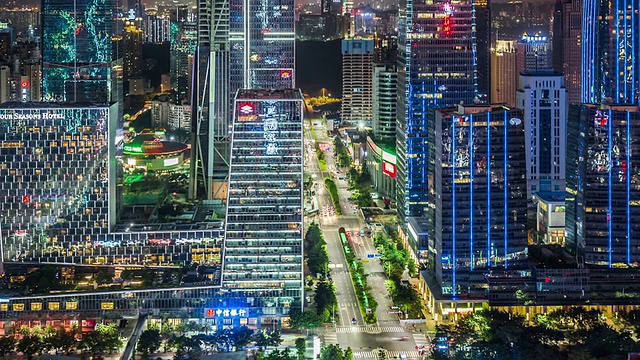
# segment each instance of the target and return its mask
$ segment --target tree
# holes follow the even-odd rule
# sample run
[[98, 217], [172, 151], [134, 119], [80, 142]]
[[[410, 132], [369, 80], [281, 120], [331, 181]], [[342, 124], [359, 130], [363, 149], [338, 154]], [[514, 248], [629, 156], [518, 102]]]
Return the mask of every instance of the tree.
[[142, 353], [143, 358], [147, 358], [149, 354], [153, 353], [160, 348], [161, 342], [160, 331], [155, 329], [151, 330], [146, 330], [141, 333], [138, 340], [137, 344], [136, 349]]
[[294, 329], [306, 329], [316, 327], [323, 323], [322, 317], [316, 313], [308, 310], [303, 312], [297, 311], [292, 314], [289, 321], [289, 325]]
[[311, 273], [311, 274], [324, 273], [326, 270], [329, 263], [329, 258], [324, 244], [318, 244], [307, 252], [307, 264]]
[[296, 356], [294, 356], [291, 352], [289, 348], [287, 348], [282, 350], [276, 349], [275, 349], [268, 354], [267, 354], [262, 357], [263, 360], [296, 360]]
[[112, 281], [113, 277], [108, 271], [103, 270], [98, 272], [95, 276], [95, 280], [98, 285], [104, 285], [109, 283]]
[[60, 288], [59, 274], [57, 268], [53, 266], [46, 266], [35, 270], [27, 274], [22, 284], [23, 286], [27, 287], [29, 292], [33, 294], [40, 294], [47, 293], [51, 290]]
[[36, 335], [27, 335], [18, 341], [16, 348], [17, 351], [21, 352], [27, 356], [27, 359], [32, 359], [33, 355], [37, 353], [42, 351], [43, 347], [43, 344], [40, 337]]
[[0, 337], [0, 356], [4, 356], [14, 350], [16, 346], [16, 342], [14, 337], [10, 336], [2, 336], [4, 337]]
[[295, 342], [295, 346], [298, 360], [304, 360], [306, 351], [306, 342], [305, 338], [296, 338]]
[[233, 343], [236, 348], [239, 348], [247, 345], [251, 340], [252, 334], [253, 336], [253, 331], [245, 326], [233, 329], [232, 337]]
[[194, 338], [188, 337], [183, 335], [174, 339], [175, 343], [176, 351], [173, 358], [175, 360], [200, 360], [201, 356], [201, 352], [200, 341]]
[[327, 346], [326, 346], [321, 349], [320, 356], [320, 360], [345, 360], [345, 355], [343, 351], [338, 345], [331, 344]]
[[[337, 304], [337, 301], [333, 285], [332, 283], [324, 282], [319, 282], [316, 287], [316, 292], [314, 298], [316, 305], [316, 310], [318, 315], [324, 315], [326, 310], [332, 311], [333, 306]], [[329, 319], [325, 317], [322, 321], [326, 321]]]
[[46, 342], [50, 344], [53, 349], [60, 350], [68, 352], [77, 345], [76, 334], [75, 329], [70, 331], [66, 330], [63, 328], [58, 329], [52, 334], [46, 338]]

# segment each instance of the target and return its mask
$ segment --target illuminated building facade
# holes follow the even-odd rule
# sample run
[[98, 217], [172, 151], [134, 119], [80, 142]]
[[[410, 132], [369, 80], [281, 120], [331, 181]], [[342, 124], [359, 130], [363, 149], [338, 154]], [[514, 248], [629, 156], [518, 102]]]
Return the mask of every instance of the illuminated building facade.
[[430, 175], [427, 171], [428, 145], [427, 140], [428, 118], [428, 109], [456, 105], [462, 103], [471, 104], [477, 96], [475, 25], [473, 1], [465, 0], [453, 2], [437, 0], [432, 2], [417, 2], [401, 1], [399, 8], [398, 61], [398, 110], [397, 127], [398, 185], [397, 205], [401, 223], [406, 223], [406, 216], [422, 216], [427, 206], [427, 186]]
[[295, 37], [294, 0], [279, 1], [269, 0], [229, 0], [229, 11], [230, 77], [230, 93], [233, 95], [237, 89], [290, 89], [294, 87], [295, 81]]
[[613, 267], [617, 264], [636, 266], [640, 260], [640, 192], [638, 187], [640, 168], [640, 154], [632, 149], [637, 148], [640, 137], [640, 112], [637, 106], [629, 105], [604, 105], [585, 104], [571, 106], [569, 112], [567, 144], [566, 223], [566, 248], [588, 263]]
[[527, 71], [534, 71], [552, 68], [551, 45], [548, 37], [536, 33], [531, 35], [524, 33], [520, 40], [516, 45], [516, 49], [517, 61], [516, 65], [517, 74]]
[[301, 309], [303, 304], [303, 155], [303, 98], [300, 90], [239, 90], [234, 103], [234, 117], [231, 147], [231, 153], [222, 274], [222, 287], [246, 300], [250, 299], [251, 314], [259, 316], [263, 324], [275, 324], [288, 316], [293, 308]]
[[221, 241], [223, 232], [222, 222], [203, 222], [191, 221], [181, 224], [145, 224], [135, 220], [120, 224], [123, 217], [117, 185], [121, 183], [120, 172], [115, 163], [116, 152], [114, 139], [116, 133], [118, 106], [44, 103], [5, 103], [0, 106], [0, 185], [2, 197], [0, 203], [2, 259], [6, 268], [8, 264], [27, 262], [39, 263], [112, 265], [143, 264], [150, 266], [173, 265], [196, 262], [202, 265], [219, 266]]
[[44, 101], [65, 102], [93, 102], [104, 103], [122, 101], [122, 34], [118, 32], [117, 17], [120, 7], [119, 0], [42, 0], [42, 49], [43, 67], [42, 96]]
[[582, 36], [582, 8], [583, 0], [566, 0], [562, 2], [556, 2], [556, 10], [554, 14], [553, 24], [554, 30], [552, 41], [553, 47], [553, 67], [556, 72], [564, 74], [568, 103], [580, 103], [581, 58]]
[[567, 105], [567, 92], [564, 86], [564, 76], [549, 69], [535, 72], [526, 72], [520, 75], [517, 96], [517, 106], [524, 111], [525, 139], [527, 146], [526, 156], [527, 164], [527, 191], [528, 199], [532, 199], [538, 191], [564, 191], [565, 185], [566, 144]]
[[640, 19], [639, 6], [636, 0], [616, 0], [608, 2], [604, 2], [597, 0], [585, 0], [583, 4], [582, 47], [581, 102], [598, 104], [602, 102], [618, 104], [640, 104], [640, 69], [638, 55], [640, 48]]
[[385, 62], [387, 63], [373, 63], [373, 99], [372, 103], [373, 111], [372, 116], [373, 120], [373, 124], [372, 128], [374, 137], [379, 140], [395, 142], [396, 134], [397, 72], [397, 63]]
[[174, 101], [178, 104], [191, 101], [191, 86], [192, 81], [191, 77], [195, 52], [197, 44], [197, 24], [186, 22], [172, 22], [170, 26], [171, 45], [170, 46], [170, 72]]
[[497, 104], [502, 103], [506, 104], [510, 107], [515, 107], [516, 103], [516, 93], [518, 78], [518, 74], [516, 71], [516, 50], [515, 41], [497, 40], [494, 48], [491, 53], [491, 93], [490, 95], [491, 103]]
[[373, 39], [343, 39], [342, 44], [342, 93], [341, 116], [344, 123], [356, 126], [366, 126], [371, 127], [372, 123], [372, 98], [373, 84], [372, 75], [374, 52], [374, 43]]
[[526, 257], [523, 253], [527, 245], [526, 170], [523, 115], [521, 110], [508, 108], [502, 105], [460, 105], [456, 108], [430, 110], [429, 172], [434, 178], [429, 184], [430, 201], [433, 205], [429, 210], [429, 265], [441, 287], [442, 294], [456, 296], [463, 293], [484, 295], [485, 269], [490, 267], [506, 269]]

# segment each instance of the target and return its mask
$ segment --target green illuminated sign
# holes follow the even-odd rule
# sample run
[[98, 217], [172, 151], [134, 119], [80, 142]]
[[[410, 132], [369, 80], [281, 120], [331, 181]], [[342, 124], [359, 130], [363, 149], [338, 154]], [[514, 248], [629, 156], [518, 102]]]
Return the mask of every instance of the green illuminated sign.
[[143, 149], [141, 147], [131, 146], [124, 146], [124, 151], [128, 152], [143, 153]]

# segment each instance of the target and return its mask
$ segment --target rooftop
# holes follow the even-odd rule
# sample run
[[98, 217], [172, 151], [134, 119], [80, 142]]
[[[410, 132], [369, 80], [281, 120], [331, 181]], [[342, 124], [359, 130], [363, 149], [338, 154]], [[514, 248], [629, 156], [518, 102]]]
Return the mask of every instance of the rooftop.
[[564, 192], [537, 192], [536, 195], [539, 199], [544, 201], [545, 202], [564, 202], [565, 200], [566, 193]]
[[[240, 89], [237, 93], [235, 99], [250, 100], [259, 101], [268, 99], [279, 100], [303, 100], [302, 92], [298, 89]], [[288, 76], [292, 76], [291, 74]]]
[[84, 102], [62, 103], [34, 102], [6, 102], [0, 104], [0, 109], [39, 109], [43, 108], [50, 109], [77, 108], [95, 108], [108, 107], [113, 104]]

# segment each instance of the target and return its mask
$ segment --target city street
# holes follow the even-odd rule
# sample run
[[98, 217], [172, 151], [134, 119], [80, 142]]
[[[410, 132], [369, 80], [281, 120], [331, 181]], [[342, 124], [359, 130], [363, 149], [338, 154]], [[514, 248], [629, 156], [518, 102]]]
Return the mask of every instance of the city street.
[[[335, 310], [336, 320], [335, 327], [327, 328], [322, 335], [324, 345], [337, 344], [344, 349], [351, 347], [355, 358], [377, 358], [378, 348], [387, 351], [388, 358], [400, 358], [401, 354], [410, 359], [423, 359], [415, 347], [431, 343], [426, 334], [414, 329], [409, 324], [410, 331], [400, 323], [398, 315], [391, 310], [393, 305], [384, 284], [385, 274], [378, 258], [368, 258], [377, 254], [372, 237], [361, 236], [360, 228], [366, 230], [365, 220], [358, 216], [358, 211], [348, 199], [351, 195], [348, 189], [348, 181], [338, 179], [346, 176], [347, 169], [336, 169], [332, 151], [326, 151], [325, 155], [328, 171], [320, 171], [313, 144], [313, 139], [310, 128], [305, 130], [306, 141], [305, 172], [312, 176], [317, 185], [315, 189], [318, 207], [333, 206], [330, 195], [324, 184], [324, 177], [332, 177], [338, 188], [343, 215], [324, 215], [320, 212], [306, 220], [307, 224], [314, 222], [319, 223], [325, 238], [329, 255], [331, 276], [336, 286], [336, 294], [338, 305]], [[350, 241], [357, 259], [362, 261], [368, 277], [368, 283], [371, 288], [370, 292], [378, 303], [377, 316], [378, 320], [377, 324], [366, 324], [362, 316], [338, 231], [341, 226], [351, 233]], [[332, 139], [327, 136], [324, 126], [314, 126], [317, 140], [333, 148]], [[318, 120], [306, 124], [312, 127]], [[357, 320], [352, 324], [353, 319]]]

